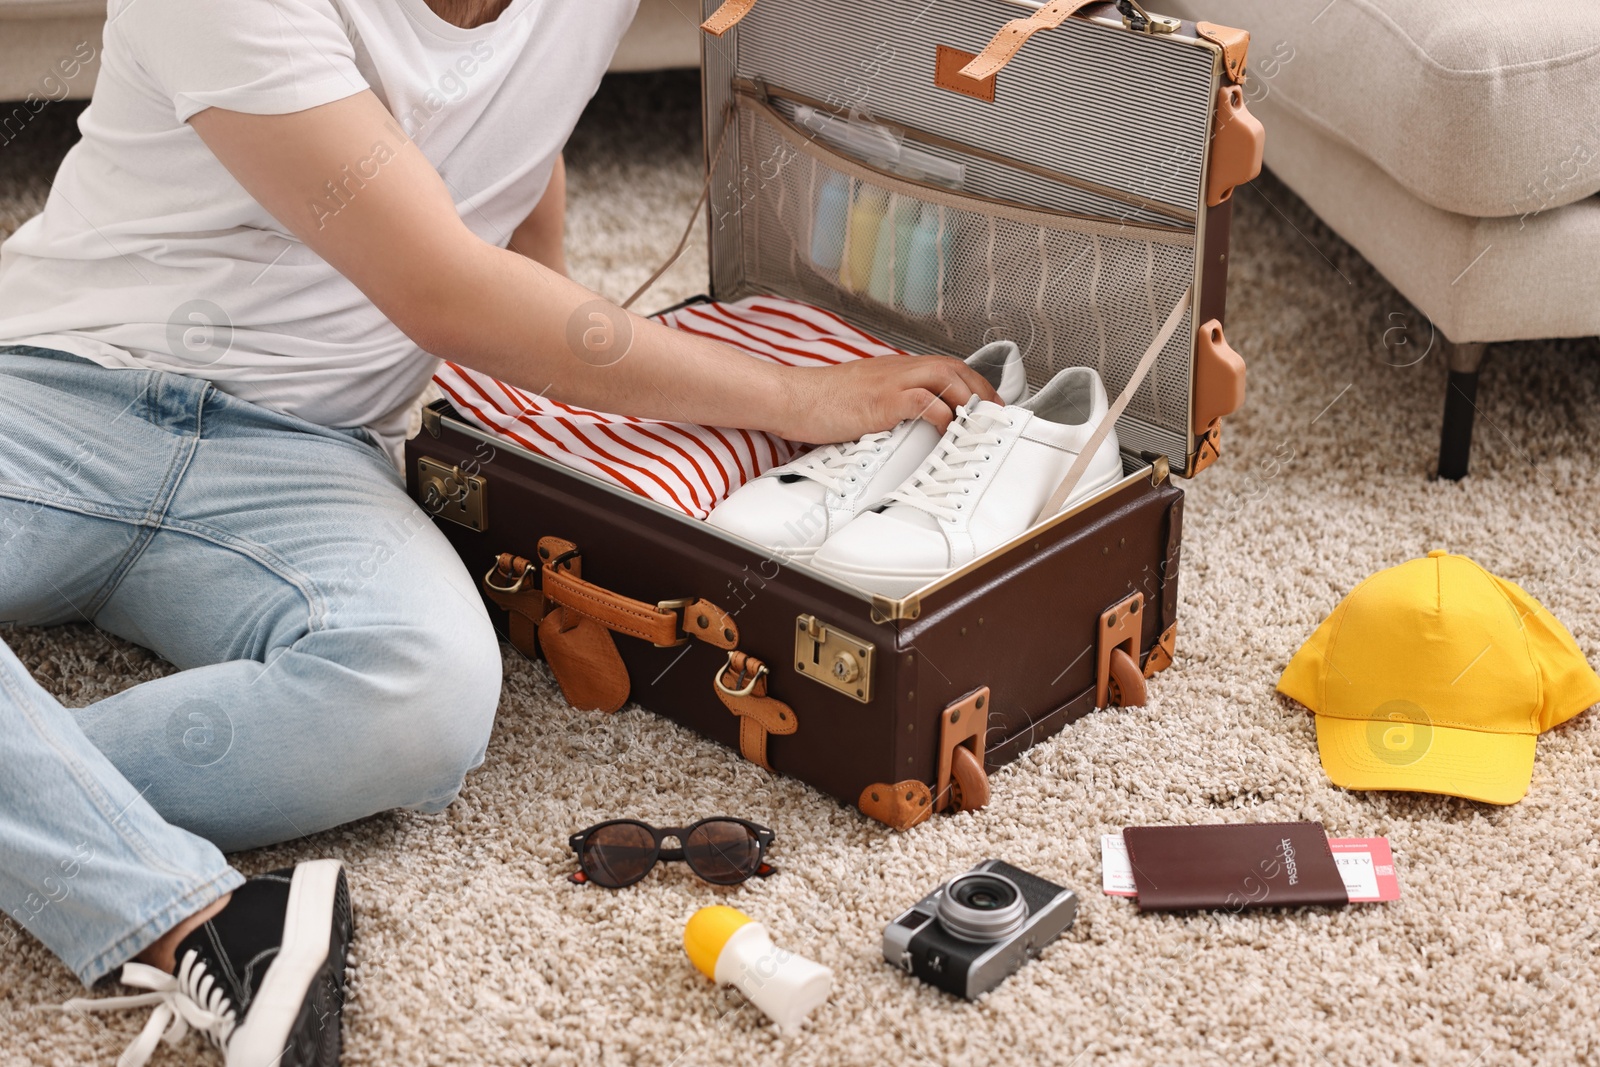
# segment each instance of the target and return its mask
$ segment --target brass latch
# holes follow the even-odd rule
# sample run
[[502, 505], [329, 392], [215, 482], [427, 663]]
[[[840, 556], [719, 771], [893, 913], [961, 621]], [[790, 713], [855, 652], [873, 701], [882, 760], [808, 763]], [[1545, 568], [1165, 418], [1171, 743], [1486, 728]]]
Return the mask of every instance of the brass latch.
[[1118, 0], [1118, 7], [1125, 28], [1150, 35], [1159, 34], [1172, 34], [1181, 28], [1181, 21], [1170, 17], [1151, 14], [1136, 0]]
[[863, 703], [869, 703], [872, 697], [872, 667], [875, 649], [873, 645], [859, 638], [823, 624], [812, 615], [804, 614], [797, 617], [795, 652], [795, 671]]
[[480, 475], [466, 474], [457, 466], [450, 466], [429, 457], [419, 457], [417, 463], [420, 505], [430, 514], [460, 524], [478, 532], [484, 532], [487, 526], [486, 479]]
[[437, 403], [424, 406], [421, 410], [422, 428], [432, 437], [437, 439], [441, 436], [442, 420], [442, 413]]

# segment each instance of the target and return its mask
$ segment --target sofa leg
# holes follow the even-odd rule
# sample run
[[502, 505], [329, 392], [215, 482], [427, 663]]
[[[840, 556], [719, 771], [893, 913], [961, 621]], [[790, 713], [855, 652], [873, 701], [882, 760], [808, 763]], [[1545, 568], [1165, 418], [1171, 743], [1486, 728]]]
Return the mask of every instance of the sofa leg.
[[1445, 341], [1444, 345], [1449, 371], [1445, 402], [1438, 470], [1438, 477], [1457, 481], [1466, 476], [1468, 469], [1478, 381], [1487, 346], [1482, 343], [1455, 344]]

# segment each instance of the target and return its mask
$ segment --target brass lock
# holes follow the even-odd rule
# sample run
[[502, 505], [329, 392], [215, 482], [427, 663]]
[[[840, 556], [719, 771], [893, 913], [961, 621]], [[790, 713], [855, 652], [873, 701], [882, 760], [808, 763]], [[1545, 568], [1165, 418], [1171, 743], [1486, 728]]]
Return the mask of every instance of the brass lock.
[[464, 473], [459, 466], [448, 466], [432, 457], [418, 457], [417, 470], [419, 489], [419, 503], [429, 514], [452, 521], [482, 533], [487, 527], [486, 491], [487, 483], [483, 476]]
[[797, 617], [795, 656], [795, 668], [797, 672], [863, 703], [871, 701], [871, 669], [875, 648], [869, 643], [824, 624], [808, 613]]

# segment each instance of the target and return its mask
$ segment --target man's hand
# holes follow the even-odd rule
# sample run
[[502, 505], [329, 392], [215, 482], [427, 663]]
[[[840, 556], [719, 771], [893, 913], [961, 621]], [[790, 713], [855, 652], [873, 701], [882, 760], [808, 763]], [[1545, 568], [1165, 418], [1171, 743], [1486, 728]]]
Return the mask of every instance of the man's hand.
[[786, 383], [795, 406], [794, 423], [777, 430], [788, 439], [812, 443], [831, 443], [855, 440], [866, 433], [885, 430], [906, 419], [926, 419], [942, 432], [952, 420], [953, 410], [976, 394], [980, 399], [998, 403], [1001, 399], [986, 379], [959, 359], [934, 356], [881, 356], [824, 368], [799, 368], [792, 370]]

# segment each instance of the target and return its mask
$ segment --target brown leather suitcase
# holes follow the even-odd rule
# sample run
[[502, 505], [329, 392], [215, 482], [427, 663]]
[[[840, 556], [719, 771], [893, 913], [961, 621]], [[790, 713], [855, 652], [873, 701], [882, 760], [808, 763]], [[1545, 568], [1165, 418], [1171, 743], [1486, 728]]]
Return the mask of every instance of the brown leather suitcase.
[[[808, 301], [906, 349], [961, 355], [1000, 335], [1019, 341], [1036, 388], [1062, 365], [1098, 365], [1115, 402], [1126, 478], [996, 551], [900, 600], [869, 594], [593, 478], [476, 428], [440, 401], [405, 451], [409, 484], [481, 582], [492, 613], [519, 649], [546, 657], [570, 702], [601, 713], [633, 700], [899, 829], [939, 812], [983, 806], [990, 772], [1097, 707], [1142, 704], [1147, 679], [1174, 662], [1183, 495], [1169, 477], [1196, 474], [1218, 457], [1221, 418], [1243, 401], [1244, 365], [1222, 336], [1231, 190], [1260, 170], [1261, 129], [1243, 105], [1247, 33], [1155, 16], [1136, 3], [884, 0], [868, 5], [832, 0], [710, 0], [704, 76], [712, 295], [725, 301], [759, 293]], [[939, 306], [931, 312], [884, 305], [805, 258], [819, 176], [935, 205], [941, 225]], [[891, 128], [922, 150], [961, 162], [963, 188], [940, 188], [860, 161], [808, 135], [819, 109]]]

